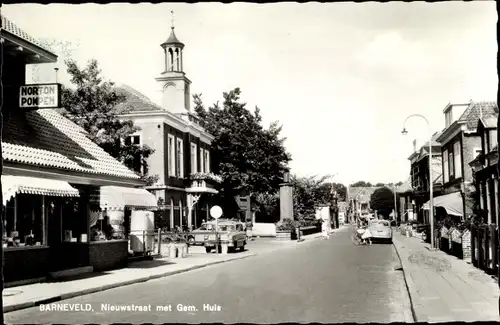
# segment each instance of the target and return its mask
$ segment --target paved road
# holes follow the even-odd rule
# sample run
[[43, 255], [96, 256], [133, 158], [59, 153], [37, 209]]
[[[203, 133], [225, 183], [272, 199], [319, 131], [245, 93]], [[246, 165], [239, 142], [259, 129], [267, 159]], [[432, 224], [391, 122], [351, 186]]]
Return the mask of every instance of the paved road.
[[[9, 323], [108, 323], [113, 322], [136, 323], [196, 323], [222, 322], [226, 323], [247, 322], [257, 323], [282, 322], [384, 322], [411, 321], [408, 298], [402, 273], [391, 268], [398, 261], [392, 245], [382, 244], [370, 246], [354, 246], [349, 239], [348, 230], [336, 234], [328, 240], [317, 240], [303, 243], [299, 246], [213, 266], [148, 282], [124, 287], [63, 301], [59, 303], [90, 304], [94, 312], [42, 311], [37, 307], [5, 314], [5, 320]], [[151, 306], [151, 311], [101, 311], [102, 303], [117, 306]], [[204, 305], [220, 306], [221, 311], [204, 311]], [[184, 306], [187, 311], [177, 311], [178, 304]], [[157, 306], [166, 306], [164, 311], [157, 311]]]

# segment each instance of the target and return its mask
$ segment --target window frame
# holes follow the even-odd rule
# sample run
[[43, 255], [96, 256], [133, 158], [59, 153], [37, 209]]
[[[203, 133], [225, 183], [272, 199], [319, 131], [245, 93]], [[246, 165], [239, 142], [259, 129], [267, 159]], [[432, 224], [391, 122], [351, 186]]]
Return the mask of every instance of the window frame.
[[205, 173], [204, 155], [204, 147], [203, 149], [200, 145], [199, 151], [200, 155], [199, 154], [200, 167], [200, 171], [201, 173]]
[[176, 163], [175, 154], [176, 152], [175, 147], [176, 141], [175, 143], [175, 138], [172, 134], [168, 134], [168, 141], [167, 145], [168, 149], [168, 176], [171, 177], [175, 177], [176, 169]]
[[448, 155], [448, 151], [446, 148], [443, 152], [443, 158], [442, 156], [443, 166], [443, 179], [444, 183], [448, 183], [450, 181], [449, 166]]
[[198, 147], [196, 143], [191, 142], [191, 173], [193, 174], [198, 172], [198, 164], [197, 160], [199, 159], [197, 158], [198, 152]]
[[183, 139], [178, 137], [176, 139], [176, 167], [176, 177], [179, 178], [184, 178], [184, 152]]
[[210, 151], [205, 149], [204, 151], [204, 155], [205, 173], [210, 173]]
[[[461, 145], [461, 141], [457, 141], [453, 143], [453, 157], [454, 161], [453, 165], [454, 173], [454, 178], [457, 179], [462, 177], [462, 162]], [[458, 167], [457, 165], [458, 162]]]

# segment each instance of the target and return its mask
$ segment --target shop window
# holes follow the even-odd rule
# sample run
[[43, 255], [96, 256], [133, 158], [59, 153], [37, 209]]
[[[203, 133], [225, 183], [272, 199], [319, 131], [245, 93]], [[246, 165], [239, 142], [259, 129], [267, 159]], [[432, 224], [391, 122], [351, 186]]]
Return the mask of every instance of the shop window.
[[7, 242], [7, 246], [22, 246], [45, 245], [43, 224], [42, 197], [43, 196], [18, 194], [8, 202], [5, 211], [5, 229], [4, 236]]
[[78, 198], [62, 198], [64, 199], [54, 200], [54, 206], [56, 209], [59, 204], [61, 210], [62, 234], [63, 241], [70, 242], [77, 242], [82, 233], [87, 233], [82, 231], [83, 222], [84, 220]]

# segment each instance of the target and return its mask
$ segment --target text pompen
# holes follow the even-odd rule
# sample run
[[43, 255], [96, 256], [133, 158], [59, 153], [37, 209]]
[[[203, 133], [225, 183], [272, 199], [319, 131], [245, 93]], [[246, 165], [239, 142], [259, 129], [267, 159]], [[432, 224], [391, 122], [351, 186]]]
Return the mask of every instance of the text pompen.
[[[202, 306], [179, 304], [171, 305], [173, 304], [159, 305], [153, 306], [149, 304], [142, 305], [138, 304], [129, 304], [121, 305], [105, 303], [101, 303], [99, 306], [99, 312], [188, 312], [192, 313], [200, 311], [205, 312], [222, 312], [222, 306], [215, 304], [202, 304]], [[39, 304], [39, 311], [56, 312], [94, 312], [95, 308], [90, 304], [81, 304], [59, 303], [53, 303], [49, 304]]]

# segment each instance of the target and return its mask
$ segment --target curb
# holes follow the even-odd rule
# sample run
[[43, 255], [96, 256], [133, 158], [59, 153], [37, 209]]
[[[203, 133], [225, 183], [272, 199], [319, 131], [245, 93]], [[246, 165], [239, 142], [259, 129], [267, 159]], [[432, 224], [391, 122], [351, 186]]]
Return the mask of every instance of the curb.
[[176, 270], [147, 276], [130, 280], [126, 280], [119, 282], [106, 285], [100, 287], [90, 288], [45, 298], [38, 300], [25, 302], [9, 305], [3, 307], [3, 312], [6, 313], [34, 307], [44, 304], [53, 303], [59, 301], [103, 291], [133, 284], [135, 284], [157, 279], [202, 268], [210, 266], [247, 258], [258, 255], [260, 253], [250, 253], [252, 254], [219, 261], [215, 261], [204, 264], [195, 265], [184, 269]]
[[410, 290], [408, 276], [405, 271], [402, 259], [400, 255], [397, 247], [393, 239], [393, 247], [395, 251], [399, 261], [399, 263], [398, 268], [399, 266], [401, 271], [402, 271], [405, 284], [406, 290], [407, 291], [410, 303], [411, 314], [412, 316], [413, 322], [418, 322], [418, 321], [415, 310], [411, 292]]

